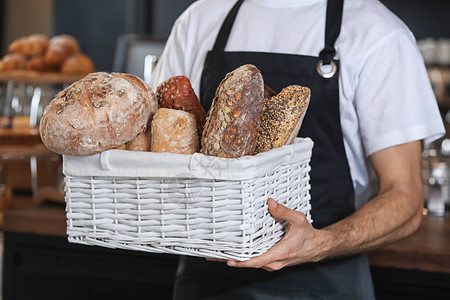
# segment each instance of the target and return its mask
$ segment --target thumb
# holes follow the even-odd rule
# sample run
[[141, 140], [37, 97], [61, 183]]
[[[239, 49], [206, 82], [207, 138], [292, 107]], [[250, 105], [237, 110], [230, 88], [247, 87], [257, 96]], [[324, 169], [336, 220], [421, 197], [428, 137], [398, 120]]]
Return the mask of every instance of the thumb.
[[269, 212], [271, 213], [273, 217], [287, 221], [289, 223], [294, 224], [298, 224], [302, 222], [307, 219], [303, 213], [295, 211], [286, 207], [286, 206], [280, 204], [273, 199], [269, 197], [268, 202]]

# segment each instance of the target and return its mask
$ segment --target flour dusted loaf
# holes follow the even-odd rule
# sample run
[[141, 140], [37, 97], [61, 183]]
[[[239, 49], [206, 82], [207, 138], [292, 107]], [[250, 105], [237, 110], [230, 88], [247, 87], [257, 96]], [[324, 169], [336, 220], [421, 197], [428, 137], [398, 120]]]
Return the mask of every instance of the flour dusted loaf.
[[151, 128], [151, 152], [166, 152], [184, 154], [192, 154], [199, 151], [199, 140], [195, 115], [181, 110], [163, 108], [157, 109], [157, 111], [152, 121]]
[[202, 154], [230, 158], [236, 158], [247, 155], [254, 155], [256, 148], [256, 142], [261, 120], [261, 113], [264, 96], [264, 85], [262, 76], [259, 70], [253, 65], [248, 64], [242, 66], [227, 74], [218, 87], [204, 128], [201, 142]]
[[89, 155], [117, 147], [130, 141], [146, 131], [152, 116], [158, 107], [154, 94], [148, 85], [136, 76], [130, 74], [97, 72], [99, 73], [92, 73], [60, 92], [49, 104], [45, 109], [40, 124], [40, 132], [43, 143], [51, 150], [57, 153], [68, 155]]
[[292, 143], [299, 131], [310, 100], [310, 89], [306, 87], [296, 85], [292, 85], [285, 88], [278, 94], [264, 100], [264, 104], [262, 116], [262, 120], [258, 137], [257, 142], [256, 152], [263, 152]]
[[186, 76], [176, 76], [168, 79], [159, 84], [155, 93], [160, 107], [165, 108], [181, 110], [191, 113], [195, 115], [199, 134], [201, 135], [206, 119], [206, 113], [193, 89], [189, 80]]

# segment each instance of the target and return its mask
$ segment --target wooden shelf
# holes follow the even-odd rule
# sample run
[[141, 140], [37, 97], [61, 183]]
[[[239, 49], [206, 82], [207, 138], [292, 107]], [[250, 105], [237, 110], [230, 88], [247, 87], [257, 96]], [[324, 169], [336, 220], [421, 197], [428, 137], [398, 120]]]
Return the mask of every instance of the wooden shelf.
[[69, 74], [58, 72], [39, 72], [33, 71], [16, 70], [10, 71], [0, 72], [0, 82], [6, 82], [10, 81], [31, 84], [62, 84], [71, 83], [76, 81], [88, 75], [84, 73], [76, 74]]

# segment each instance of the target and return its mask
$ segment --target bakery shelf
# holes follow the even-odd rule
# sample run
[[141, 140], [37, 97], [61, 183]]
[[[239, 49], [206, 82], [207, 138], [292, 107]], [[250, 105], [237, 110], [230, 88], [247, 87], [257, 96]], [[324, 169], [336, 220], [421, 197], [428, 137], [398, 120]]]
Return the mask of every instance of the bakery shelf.
[[12, 71], [8, 71], [0, 72], [0, 82], [9, 82], [9, 81], [26, 83], [27, 84], [62, 84], [71, 83], [76, 81], [88, 75], [84, 73], [69, 74], [58, 72], [39, 72], [33, 71], [15, 70]]

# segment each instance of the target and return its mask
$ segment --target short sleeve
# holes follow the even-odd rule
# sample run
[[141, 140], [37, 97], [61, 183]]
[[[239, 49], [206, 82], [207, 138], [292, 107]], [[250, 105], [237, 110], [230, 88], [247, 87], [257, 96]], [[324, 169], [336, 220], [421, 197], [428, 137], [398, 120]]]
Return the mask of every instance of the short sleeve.
[[418, 49], [414, 38], [410, 32], [402, 29], [391, 33], [375, 44], [367, 51], [360, 65], [355, 101], [359, 124], [364, 145], [368, 155], [385, 148], [417, 140], [424, 140], [427, 144], [442, 136], [445, 131], [436, 100], [420, 53]]

